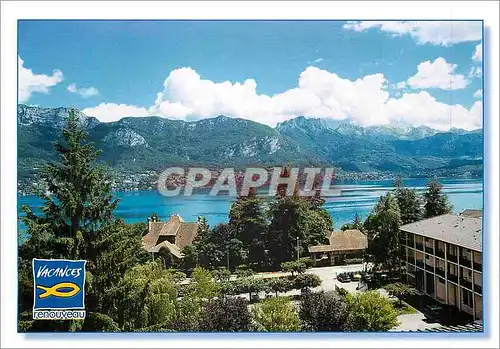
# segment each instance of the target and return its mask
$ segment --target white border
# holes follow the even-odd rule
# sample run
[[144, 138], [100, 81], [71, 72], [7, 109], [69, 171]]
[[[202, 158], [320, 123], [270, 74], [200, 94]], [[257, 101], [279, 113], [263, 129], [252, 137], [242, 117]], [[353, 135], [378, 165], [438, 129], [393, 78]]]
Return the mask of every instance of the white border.
[[[223, 1], [216, 3], [206, 1], [198, 2], [63, 2], [56, 1], [10, 2], [1, 1], [2, 88], [1, 93], [1, 142], [2, 148], [1, 165], [1, 239], [2, 245], [1, 278], [2, 282], [1, 307], [1, 345], [9, 347], [68, 347], [67, 340], [74, 348], [83, 347], [198, 347], [357, 347], [498, 347], [498, 283], [499, 267], [498, 252], [499, 240], [498, 217], [499, 139], [498, 78], [499, 2], [464, 1], [416, 2], [354, 2], [248, 2], [240, 3]], [[321, 334], [257, 335], [139, 334], [50, 334], [29, 336], [17, 333], [17, 303], [17, 282], [16, 251], [17, 247], [16, 134], [16, 112], [17, 18], [109, 19], [301, 19], [484, 19], [488, 37], [487, 78], [491, 79], [484, 87], [486, 108], [489, 112], [485, 140], [487, 149], [485, 161], [488, 171], [485, 175], [485, 191], [489, 193], [484, 228], [489, 232], [487, 245], [491, 246], [487, 264], [489, 273], [490, 291], [486, 308], [491, 316], [487, 320], [486, 328], [490, 338], [472, 334], [440, 336], [435, 334], [415, 336], [403, 334]]]

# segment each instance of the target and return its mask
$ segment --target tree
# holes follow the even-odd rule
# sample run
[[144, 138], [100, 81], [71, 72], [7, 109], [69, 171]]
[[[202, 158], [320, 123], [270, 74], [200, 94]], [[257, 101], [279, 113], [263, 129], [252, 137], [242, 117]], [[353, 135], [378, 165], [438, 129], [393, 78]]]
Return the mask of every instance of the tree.
[[212, 274], [207, 270], [201, 267], [194, 268], [192, 275], [192, 282], [190, 283], [186, 292], [190, 296], [202, 300], [210, 300], [219, 295], [219, 285], [213, 281]]
[[267, 279], [267, 282], [271, 290], [271, 291], [275, 292], [277, 298], [279, 292], [280, 293], [285, 293], [290, 291], [294, 289], [294, 285], [293, 281], [288, 279], [289, 278], [281, 277], [274, 277], [276, 278], [271, 278]]
[[212, 273], [214, 280], [220, 282], [229, 280], [231, 276], [231, 272], [226, 268], [224, 267], [222, 267], [212, 271]]
[[242, 242], [243, 247], [246, 251], [247, 258], [246, 263], [259, 268], [265, 267], [267, 259], [265, 254], [266, 246], [266, 236], [268, 229], [268, 223], [266, 217], [263, 200], [252, 191], [248, 196], [240, 196], [231, 206], [229, 214], [229, 224], [235, 232], [235, 238]]
[[342, 331], [348, 316], [349, 306], [345, 298], [332, 291], [330, 292], [325, 292], [307, 293], [302, 295], [300, 301], [300, 308], [299, 315], [303, 325], [303, 330], [310, 331]]
[[250, 331], [252, 320], [251, 315], [248, 309], [248, 303], [245, 299], [238, 297], [232, 298], [214, 299], [210, 301], [204, 306], [199, 323], [199, 330], [204, 331], [231, 332], [235, 332]]
[[373, 262], [377, 265], [387, 268], [392, 272], [399, 266], [399, 257], [400, 253], [399, 238], [399, 228], [401, 224], [400, 214], [398, 205], [390, 193], [385, 196], [381, 196], [379, 201], [370, 214], [364, 224], [365, 230], [368, 236], [368, 252]]
[[377, 291], [368, 291], [363, 293], [359, 293], [352, 297], [349, 314], [347, 318], [346, 329], [350, 331], [387, 331], [398, 325], [397, 317], [398, 315], [391, 302]]
[[313, 204], [306, 198], [295, 196], [277, 198], [270, 206], [270, 213], [271, 221], [269, 230], [268, 241], [269, 253], [274, 265], [278, 266], [283, 262], [296, 259], [298, 254], [309, 246], [327, 243], [327, 234], [333, 230], [333, 224], [329, 213], [324, 209]]
[[294, 281], [295, 283], [295, 288], [300, 289], [307, 289], [314, 288], [320, 286], [322, 282], [320, 277], [318, 275], [312, 274], [298, 274]]
[[449, 202], [446, 194], [442, 192], [442, 185], [435, 180], [431, 180], [427, 185], [427, 190], [424, 194], [424, 199], [425, 203], [424, 206], [425, 210], [424, 214], [425, 218], [431, 218], [437, 216], [446, 214], [452, 212], [453, 207]]
[[363, 225], [361, 221], [360, 220], [358, 213], [357, 214], [356, 212], [355, 217], [352, 223], [348, 223], [344, 224], [341, 228], [342, 231], [353, 229], [357, 229], [358, 230], [363, 231]]
[[[37, 215], [27, 206], [21, 207], [26, 215], [21, 219], [27, 228], [28, 239], [19, 246], [19, 314], [30, 314], [32, 310], [33, 285], [31, 267], [31, 259], [36, 258], [69, 259], [87, 259], [86, 272], [86, 311], [96, 319], [103, 319], [106, 314], [117, 324], [116, 300], [110, 295], [127, 271], [147, 260], [149, 255], [142, 249], [142, 233], [145, 228], [144, 224], [127, 224], [113, 219], [112, 213], [118, 202], [113, 197], [111, 191], [111, 179], [104, 168], [96, 165], [96, 159], [100, 152], [86, 141], [86, 134], [72, 111], [62, 132], [62, 139], [55, 144], [55, 150], [59, 156], [59, 161], [47, 164], [42, 173], [41, 177], [46, 186], [46, 191], [39, 193], [39, 197], [43, 200], [41, 214]], [[82, 329], [82, 321], [39, 321], [23, 322], [23, 330], [51, 331], [73, 331]], [[104, 330], [111, 328], [111, 322], [103, 320], [91, 323], [94, 330], [100, 323]]]
[[406, 284], [405, 284], [399, 282], [390, 284], [384, 286], [384, 288], [389, 294], [390, 295], [399, 299], [399, 305], [402, 306], [402, 302], [403, 298], [405, 298], [411, 295], [415, 294], [416, 290], [412, 287]]
[[298, 331], [300, 328], [300, 321], [296, 311], [290, 301], [283, 297], [277, 297], [273, 298], [268, 298], [255, 305], [252, 309], [252, 313], [255, 321], [257, 324], [257, 330], [269, 332], [283, 332]]
[[296, 274], [300, 274], [305, 272], [307, 268], [305, 263], [301, 261], [288, 261], [290, 262], [285, 262], [281, 263], [281, 267], [283, 272], [287, 273], [290, 272], [293, 276]]
[[396, 201], [397, 201], [400, 210], [401, 220], [402, 224], [406, 224], [421, 220], [423, 216], [423, 204], [421, 199], [416, 190], [403, 187], [403, 182], [399, 178], [394, 184], [396, 188], [394, 192]]

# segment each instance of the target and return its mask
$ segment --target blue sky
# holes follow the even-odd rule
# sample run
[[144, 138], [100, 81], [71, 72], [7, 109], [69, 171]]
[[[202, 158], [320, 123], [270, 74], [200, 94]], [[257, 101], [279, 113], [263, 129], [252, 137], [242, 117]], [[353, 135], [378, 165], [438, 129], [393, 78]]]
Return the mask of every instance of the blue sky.
[[250, 119], [271, 125], [298, 115], [344, 119], [363, 125], [400, 123], [423, 124], [438, 128], [450, 128], [446, 120], [455, 119], [455, 126], [477, 129], [481, 84], [481, 61], [475, 52], [482, 39], [481, 22], [387, 22], [295, 21], [261, 22], [221, 21], [19, 21], [20, 102], [47, 107], [74, 106], [104, 121], [112, 121], [127, 116], [161, 115], [165, 117], [192, 120], [223, 114]]

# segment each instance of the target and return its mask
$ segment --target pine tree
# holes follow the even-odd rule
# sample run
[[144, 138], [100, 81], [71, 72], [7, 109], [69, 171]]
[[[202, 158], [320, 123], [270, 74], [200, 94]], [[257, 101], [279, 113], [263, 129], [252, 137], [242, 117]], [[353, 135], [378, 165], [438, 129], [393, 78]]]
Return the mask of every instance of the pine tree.
[[451, 213], [453, 208], [449, 201], [447, 196], [442, 190], [442, 185], [435, 180], [431, 180], [427, 185], [427, 190], [424, 194], [425, 205], [424, 206], [425, 210], [424, 214], [425, 218], [429, 218], [450, 213]]

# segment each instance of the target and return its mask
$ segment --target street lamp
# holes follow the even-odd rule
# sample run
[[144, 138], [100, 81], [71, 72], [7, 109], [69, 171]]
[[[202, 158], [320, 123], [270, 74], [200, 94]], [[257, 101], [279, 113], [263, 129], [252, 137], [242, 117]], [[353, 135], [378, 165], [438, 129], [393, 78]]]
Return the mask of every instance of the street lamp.
[[300, 258], [300, 251], [299, 242], [299, 238], [298, 236], [296, 237], [297, 243], [297, 260], [301, 259]]

